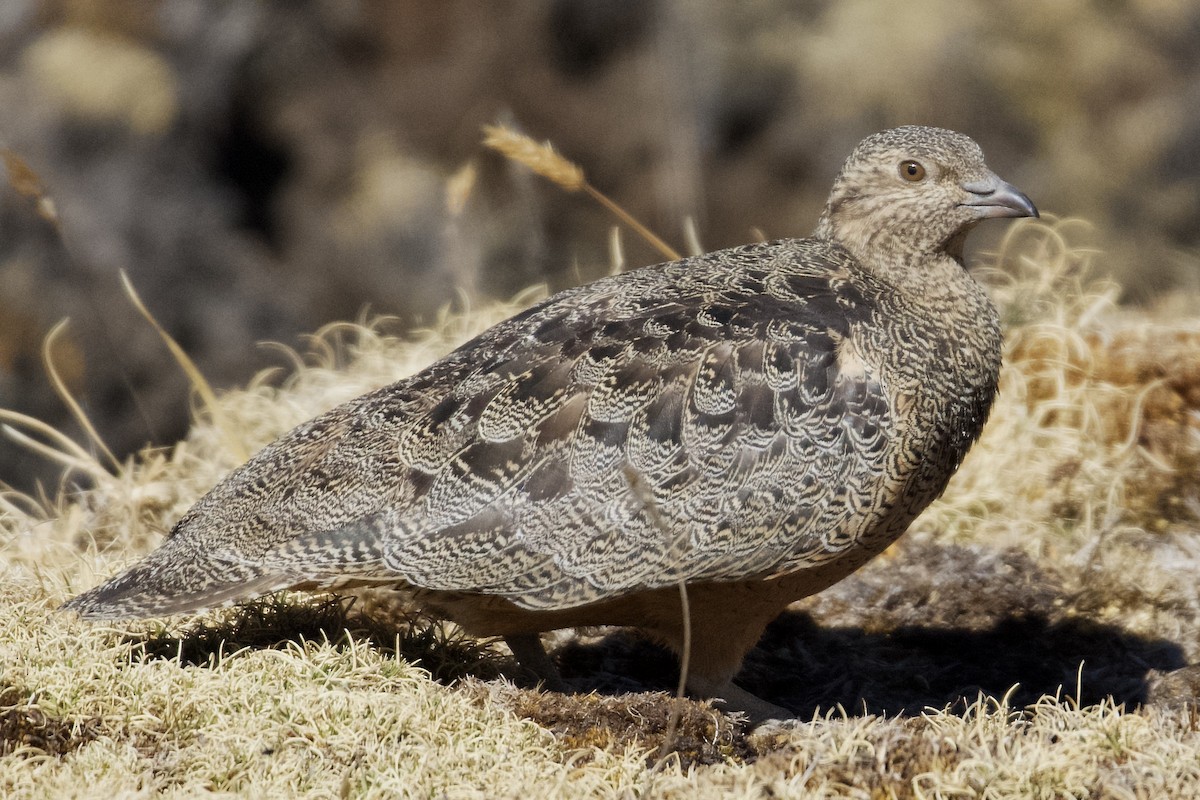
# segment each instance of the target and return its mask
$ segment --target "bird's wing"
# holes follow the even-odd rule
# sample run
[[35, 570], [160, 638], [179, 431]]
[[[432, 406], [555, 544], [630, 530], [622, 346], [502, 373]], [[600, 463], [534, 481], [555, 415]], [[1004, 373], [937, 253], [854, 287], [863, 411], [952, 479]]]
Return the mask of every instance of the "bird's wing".
[[[646, 276], [657, 284], [654, 292], [618, 279], [551, 301], [462, 349], [445, 362], [407, 381], [363, 399], [338, 421], [346, 433], [315, 467], [330, 474], [362, 476], [359, 491], [390, 495], [390, 500], [340, 526], [320, 526], [265, 555], [266, 563], [338, 573], [354, 562], [429, 589], [497, 593], [528, 607], [567, 607], [634, 590], [669, 585], [678, 580], [741, 580], [794, 569], [835, 556], [852, 544], [854, 519], [868, 513], [886, 484], [885, 463], [893, 420], [878, 374], [854, 354], [853, 328], [875, 312], [872, 303], [845, 276], [840, 251], [761, 245], [721, 254], [725, 274], [720, 281], [699, 282], [688, 272], [708, 269], [697, 263]], [[342, 487], [337, 502], [351, 506], [358, 492]]]
[[[567, 607], [634, 590], [689, 580], [739, 580], [794, 569], [835, 555], [853, 543], [850, 524], [879, 495], [893, 422], [879, 375], [854, 355], [853, 330], [876, 313], [872, 302], [849, 277], [846, 253], [826, 243], [801, 240], [739, 248], [631, 273], [565, 292], [495, 327], [420, 373], [326, 413], [271, 444], [196, 504], [149, 561], [165, 572], [124, 581], [123, 597], [152, 582], [161, 596], [186, 592], [192, 610], [205, 593], [236, 601], [236, 583], [256, 588], [331, 582], [348, 577], [402, 580], [425, 588], [498, 594], [531, 608]], [[181, 568], [169, 551], [205, 560], [230, 576], [209, 575], [202, 587], [180, 587]], [[99, 587], [71, 604], [98, 617], [121, 599]], [[182, 609], [166, 601], [140, 608]]]

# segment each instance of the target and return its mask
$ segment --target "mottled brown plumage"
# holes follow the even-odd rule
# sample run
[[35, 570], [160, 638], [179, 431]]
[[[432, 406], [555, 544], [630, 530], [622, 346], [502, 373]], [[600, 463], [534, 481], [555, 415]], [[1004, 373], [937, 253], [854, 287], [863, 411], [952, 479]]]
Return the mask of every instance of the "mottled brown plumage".
[[1030, 201], [987, 169], [978, 146], [963, 135], [937, 129], [908, 126], [868, 137], [845, 162], [813, 238], [749, 245], [646, 268], [563, 292], [489, 330], [418, 374], [341, 406], [284, 435], [219, 484], [181, 519], [164, 545], [131, 570], [67, 603], [87, 618], [121, 618], [197, 611], [285, 588], [387, 583], [409, 587], [423, 604], [479, 634], [504, 635], [528, 666], [547, 669], [537, 632], [586, 624], [637, 625], [681, 647], [680, 580], [688, 584], [694, 634], [689, 688], [763, 719], [781, 712], [730, 683], [745, 653], [785, 605], [841, 579], [888, 545], [943, 488], [983, 426], [997, 387], [1001, 339], [994, 307], [961, 263], [962, 240], [986, 216], [1037, 216]]

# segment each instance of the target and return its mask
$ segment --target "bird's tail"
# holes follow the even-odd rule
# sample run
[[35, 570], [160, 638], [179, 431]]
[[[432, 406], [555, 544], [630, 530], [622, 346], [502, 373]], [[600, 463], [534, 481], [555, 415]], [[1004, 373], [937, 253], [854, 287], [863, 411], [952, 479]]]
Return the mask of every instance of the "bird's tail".
[[246, 601], [271, 592], [291, 587], [298, 582], [295, 576], [265, 569], [261, 566], [222, 559], [216, 554], [201, 552], [174, 536], [139, 563], [103, 584], [83, 593], [64, 604], [62, 609], [75, 611], [86, 619], [112, 619], [141, 618], [196, 612]]

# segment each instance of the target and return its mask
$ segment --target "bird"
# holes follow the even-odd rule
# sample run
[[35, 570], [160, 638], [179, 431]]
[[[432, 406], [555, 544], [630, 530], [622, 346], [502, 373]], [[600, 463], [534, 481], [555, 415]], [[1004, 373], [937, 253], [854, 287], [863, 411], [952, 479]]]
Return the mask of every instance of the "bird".
[[561, 689], [540, 633], [597, 624], [635, 627], [688, 658], [687, 691], [756, 723], [790, 717], [790, 712], [739, 687], [734, 680], [745, 655], [785, 607], [844, 578], [890, 545], [943, 490], [984, 426], [998, 389], [1002, 337], [996, 307], [964, 266], [965, 235], [983, 219], [1039, 216], [1030, 199], [987, 167], [981, 148], [965, 134], [912, 124], [869, 135], [842, 165], [812, 236], [747, 244], [621, 273], [561, 291], [487, 330], [421, 371], [323, 413], [265, 447], [194, 503], [157, 549], [123, 573], [64, 604], [87, 619], [126, 619], [195, 613], [287, 589], [320, 591], [363, 586], [400, 587], [428, 612], [449, 619], [473, 635], [503, 637], [522, 666]]

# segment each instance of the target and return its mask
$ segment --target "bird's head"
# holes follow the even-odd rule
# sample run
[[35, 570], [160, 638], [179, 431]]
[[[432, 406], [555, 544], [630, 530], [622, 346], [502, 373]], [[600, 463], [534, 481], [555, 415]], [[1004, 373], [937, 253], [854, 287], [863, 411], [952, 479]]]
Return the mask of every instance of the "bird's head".
[[919, 126], [905, 126], [877, 133], [863, 140], [849, 156], [837, 178], [815, 233], [819, 237], [834, 240], [854, 254], [864, 265], [901, 266], [944, 253], [961, 261], [963, 242], [968, 231], [981, 220], [996, 217], [1038, 217], [1038, 211], [1028, 197], [987, 168], [981, 149], [970, 137], [948, 130]]

